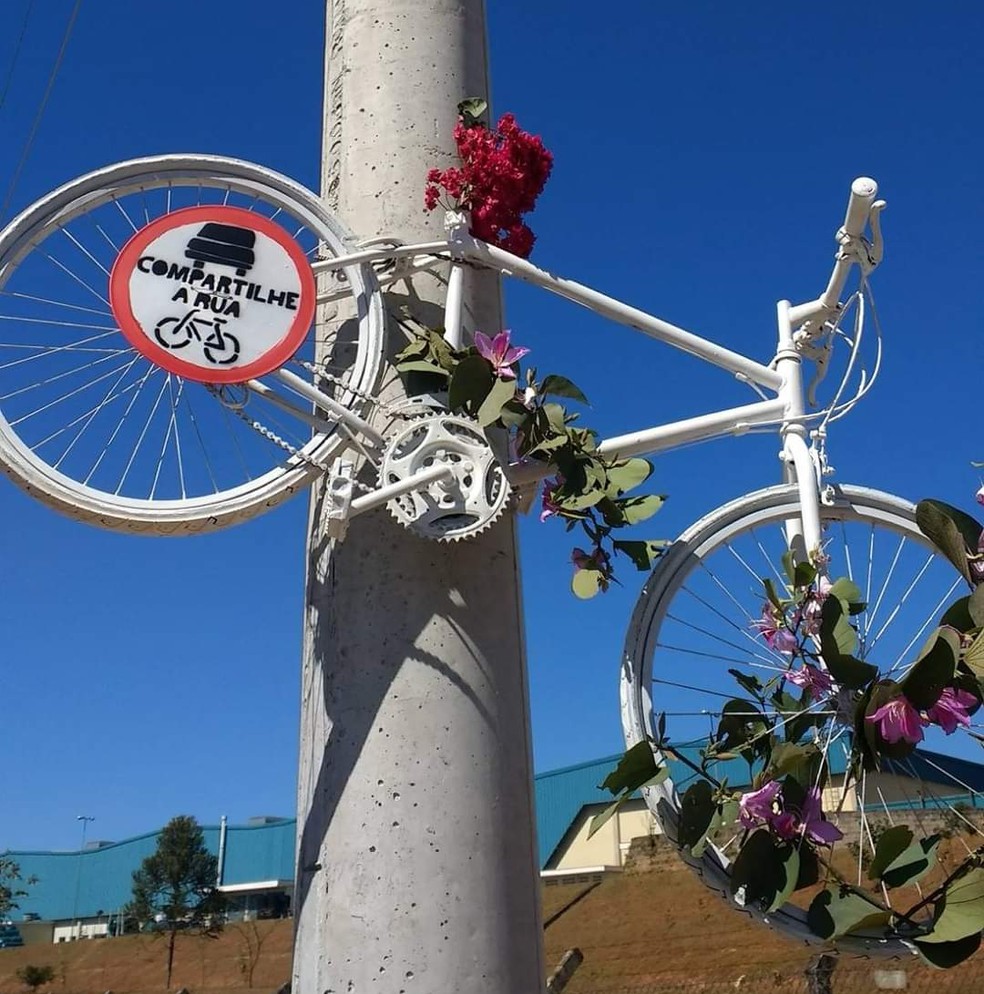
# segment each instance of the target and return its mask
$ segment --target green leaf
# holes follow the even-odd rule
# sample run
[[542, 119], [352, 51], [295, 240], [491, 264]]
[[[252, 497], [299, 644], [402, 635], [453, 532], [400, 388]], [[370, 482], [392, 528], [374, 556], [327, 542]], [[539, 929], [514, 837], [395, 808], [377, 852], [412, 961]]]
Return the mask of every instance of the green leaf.
[[557, 375], [547, 375], [539, 386], [539, 392], [544, 395], [552, 395], [567, 398], [586, 405], [588, 404], [588, 400], [578, 387], [567, 378]]
[[796, 744], [788, 741], [779, 743], [773, 748], [766, 769], [761, 777], [763, 783], [790, 775], [803, 786], [811, 785], [815, 780], [821, 753], [814, 743]]
[[443, 376], [445, 379], [449, 374], [442, 367], [431, 361], [423, 359], [409, 360], [397, 364], [396, 368], [399, 373], [420, 372]]
[[973, 518], [958, 509], [940, 501], [932, 500], [923, 500], [916, 505], [916, 522], [920, 529], [951, 562], [968, 582], [972, 582], [967, 556], [970, 550], [976, 553], [981, 527]]
[[713, 797], [713, 787], [707, 780], [698, 780], [689, 787], [681, 799], [678, 844], [682, 847], [689, 849], [696, 845], [706, 834], [717, 809], [717, 805]]
[[866, 686], [877, 677], [878, 673], [877, 667], [858, 659], [851, 655], [843, 655], [830, 658], [825, 654], [824, 659], [828, 669], [834, 679], [843, 686], [852, 689], [860, 689]]
[[496, 379], [488, 362], [479, 355], [471, 355], [462, 360], [456, 367], [450, 381], [448, 403], [451, 411], [463, 411], [474, 416], [492, 389]]
[[960, 650], [959, 637], [951, 629], [939, 629], [930, 639], [922, 653], [900, 684], [906, 698], [919, 710], [926, 710], [936, 704], [944, 688], [952, 683]]
[[936, 916], [933, 929], [930, 935], [920, 938], [922, 943], [954, 942], [980, 933], [984, 927], [984, 869], [976, 868], [950, 883], [937, 905]]
[[487, 101], [480, 98], [468, 98], [463, 100], [457, 105], [458, 115], [463, 118], [467, 126], [471, 126], [477, 123], [488, 107]]
[[664, 503], [665, 497], [652, 495], [621, 499], [615, 502], [622, 512], [625, 524], [632, 525], [644, 521], [658, 512]]
[[735, 799], [718, 805], [704, 834], [698, 842], [691, 847], [691, 854], [697, 857], [701, 857], [710, 843], [712, 833], [720, 828], [732, 825], [737, 820], [739, 812], [739, 803]]
[[878, 880], [886, 868], [900, 855], [908, 848], [913, 839], [913, 832], [906, 825], [897, 825], [884, 830], [879, 837], [876, 846], [876, 851], [868, 870], [868, 878], [872, 880]]
[[647, 459], [636, 458], [610, 464], [606, 467], [608, 483], [607, 489], [610, 496], [617, 497], [646, 481], [653, 472], [653, 466]]
[[817, 575], [817, 570], [810, 562], [802, 562], [795, 565], [793, 585], [797, 588], [803, 588], [809, 586], [815, 579]]
[[[587, 838], [590, 839], [622, 806], [625, 802], [631, 799], [637, 788], [626, 790], [602, 811], [592, 817], [588, 829]], [[669, 767], [664, 767], [648, 780], [639, 784], [639, 788], [653, 786], [665, 780], [669, 774]]]
[[855, 649], [857, 642], [856, 633], [848, 621], [843, 604], [838, 597], [828, 596], [821, 608], [820, 640], [824, 661], [830, 666], [828, 656], [835, 658], [841, 655], [850, 655]]
[[[965, 595], [949, 606], [940, 619], [940, 626], [952, 627], [963, 633], [967, 632], [979, 626], [971, 616], [969, 608], [971, 596]], [[984, 585], [980, 585], [976, 589], [984, 592]]]
[[762, 582], [764, 587], [767, 599], [773, 607], [780, 611], [784, 611], [784, 605], [779, 597], [771, 578], [764, 578]]
[[798, 890], [813, 886], [819, 882], [821, 868], [815, 850], [808, 846], [802, 846], [800, 850], [800, 867], [795, 889]]
[[829, 592], [842, 601], [849, 603], [847, 604], [861, 603], [863, 596], [859, 587], [852, 581], [848, 578], [842, 577], [834, 581]]
[[760, 680], [756, 676], [743, 673], [737, 669], [731, 668], [728, 671], [742, 687], [753, 696], [760, 697], [764, 688]]
[[968, 606], [969, 613], [975, 626], [980, 627], [984, 627], [984, 584], [978, 584], [971, 595]]
[[929, 965], [938, 969], [949, 969], [965, 961], [979, 949], [982, 939], [981, 933], [977, 933], [959, 940], [934, 944], [924, 941], [914, 940], [913, 944], [918, 950], [921, 958]]
[[[747, 700], [737, 698], [728, 701], [722, 708], [716, 739], [721, 749], [730, 751], [758, 753], [768, 753], [769, 747], [767, 732], [768, 726], [764, 716], [755, 704]], [[749, 748], [749, 740], [755, 740]]]
[[795, 581], [795, 557], [792, 550], [787, 550], [781, 557], [782, 565], [791, 586]]
[[516, 396], [516, 387], [515, 380], [496, 378], [491, 389], [478, 409], [477, 418], [481, 427], [487, 427], [498, 420], [505, 405]]
[[571, 590], [579, 599], [591, 599], [601, 591], [603, 578], [602, 574], [599, 570], [588, 568], [583, 568], [574, 572], [571, 582]]
[[979, 677], [984, 678], [984, 631], [981, 631], [972, 643], [963, 653], [962, 661]]
[[808, 925], [815, 934], [825, 939], [832, 939], [859, 930], [873, 928], [888, 924], [891, 916], [876, 907], [853, 892], [841, 894], [840, 890], [827, 889], [818, 894], [814, 899], [808, 911], [807, 920]]
[[981, 945], [982, 936], [979, 932], [954, 941], [935, 943], [914, 940], [914, 944], [918, 950], [922, 959], [930, 965], [939, 969], [949, 969], [964, 961], [974, 954]]
[[633, 792], [646, 783], [662, 771], [668, 772], [668, 767], [658, 765], [651, 746], [647, 740], [643, 740], [627, 750], [599, 787], [615, 795], [625, 790]]
[[799, 853], [795, 846], [778, 846], [768, 831], [761, 829], [752, 834], [744, 843], [733, 865], [730, 883], [732, 894], [739, 897], [745, 906], [755, 905], [771, 911], [783, 904], [796, 887], [800, 865]]
[[652, 569], [656, 561], [663, 553], [667, 544], [665, 540], [636, 541], [613, 540], [612, 544], [614, 548], [628, 556], [640, 571], [648, 571]]
[[911, 843], [888, 864], [880, 875], [882, 881], [889, 889], [915, 883], [922, 879], [936, 864], [937, 852], [941, 839], [940, 835], [932, 835]]

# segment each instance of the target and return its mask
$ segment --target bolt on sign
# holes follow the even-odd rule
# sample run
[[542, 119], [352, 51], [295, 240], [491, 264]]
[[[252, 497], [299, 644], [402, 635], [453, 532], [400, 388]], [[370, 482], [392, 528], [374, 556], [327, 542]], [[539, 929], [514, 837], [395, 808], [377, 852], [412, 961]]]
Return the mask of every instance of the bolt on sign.
[[316, 284], [306, 255], [298, 243], [274, 221], [246, 210], [227, 206], [201, 206], [174, 211], [150, 223], [132, 236], [114, 263], [110, 278], [110, 302], [121, 331], [138, 351], [165, 370], [196, 381], [219, 384], [240, 382], [269, 373], [284, 363], [299, 347], [315, 318]]

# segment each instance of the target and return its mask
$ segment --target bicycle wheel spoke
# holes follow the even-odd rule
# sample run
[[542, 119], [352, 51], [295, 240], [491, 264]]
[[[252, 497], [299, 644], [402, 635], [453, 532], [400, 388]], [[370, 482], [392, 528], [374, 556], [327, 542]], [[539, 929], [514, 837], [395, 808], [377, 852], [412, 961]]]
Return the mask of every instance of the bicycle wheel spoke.
[[42, 413], [49, 411], [53, 408], [78, 395], [84, 391], [112, 376], [118, 369], [105, 372], [70, 391], [10, 422], [12, 428], [22, 424]]
[[[66, 378], [88, 370], [112, 360], [118, 359], [116, 352], [104, 355], [89, 362], [43, 379], [5, 394], [0, 395], [0, 401], [6, 401], [30, 391], [44, 387]], [[120, 350], [126, 352], [131, 350]]]
[[67, 428], [73, 427], [77, 423], [82, 422], [81, 427], [53, 466], [58, 469], [83, 435], [96, 416], [110, 403], [120, 395], [115, 392], [139, 359], [139, 354], [134, 354], [133, 358], [123, 369], [119, 377], [110, 387], [100, 402], [67, 426]]
[[108, 310], [103, 310], [57, 300], [33, 294], [4, 290], [0, 295], [49, 305], [88, 313], [109, 318], [113, 317], [112, 312]]
[[58, 260], [46, 252], [45, 257], [54, 265], [61, 270], [74, 281], [103, 303], [109, 306], [109, 301], [86, 281], [77, 275], [70, 269]]
[[110, 272], [103, 263], [98, 260], [78, 239], [75, 235], [73, 235], [67, 227], [61, 229], [63, 234], [92, 262], [109, 278]]
[[183, 398], [201, 450], [207, 473], [213, 489], [213, 493], [219, 493], [219, 486], [216, 480], [216, 476], [203, 438], [199, 423], [194, 411], [189, 394], [190, 392], [186, 391]]
[[166, 374], [163, 382], [139, 436], [115, 491], [117, 495], [121, 492], [153, 419], [159, 406], [168, 384], [170, 374]]
[[[150, 378], [160, 372], [158, 368], [148, 363], [148, 368], [141, 379], [133, 387], [134, 392], [111, 434], [102, 449], [91, 468], [82, 481], [84, 485], [88, 485], [90, 481], [95, 474], [108, 452], [110, 447], [116, 439], [122, 429], [139, 397], [144, 386]], [[122, 392], [127, 392], [132, 388], [128, 388]]]

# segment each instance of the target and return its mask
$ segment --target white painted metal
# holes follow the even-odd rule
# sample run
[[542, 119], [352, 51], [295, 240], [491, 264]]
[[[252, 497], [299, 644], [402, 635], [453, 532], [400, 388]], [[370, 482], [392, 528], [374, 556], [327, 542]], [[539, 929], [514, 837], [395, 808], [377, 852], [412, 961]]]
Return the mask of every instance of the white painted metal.
[[487, 266], [510, 276], [532, 283], [589, 308], [596, 313], [621, 324], [627, 325], [683, 351], [699, 357], [715, 365], [741, 375], [751, 382], [776, 391], [782, 383], [782, 377], [773, 369], [741, 355], [581, 284], [555, 276], [503, 250], [474, 239], [463, 237], [452, 243], [453, 250], [467, 260]]
[[[306, 603], [298, 805], [298, 867], [293, 990], [298, 994], [367, 994], [531, 994], [543, 988], [537, 870], [533, 833], [531, 756], [523, 634], [512, 515], [472, 542], [448, 545], [420, 540], [380, 509], [352, 519], [345, 543], [334, 545], [324, 536], [320, 487], [313, 495]], [[434, 238], [440, 219], [421, 210], [420, 185], [428, 169], [453, 162], [452, 130], [457, 101], [486, 92], [483, 4], [478, 0], [333, 0], [328, 4], [324, 191], [328, 206], [365, 238], [384, 231], [409, 242]], [[469, 269], [464, 275], [464, 329], [501, 327], [497, 278]], [[414, 317], [432, 327], [442, 324], [442, 284], [426, 276], [413, 278], [412, 292], [397, 282], [388, 298], [393, 310], [409, 306]], [[395, 376], [383, 388], [383, 402], [399, 401], [401, 386]]]
[[[15, 427], [0, 413], [0, 466], [20, 487], [49, 505], [82, 520], [105, 527], [146, 533], [177, 534], [209, 530], [241, 521], [277, 504], [309, 484], [348, 442], [332, 423], [314, 436], [294, 455], [281, 452], [278, 466], [248, 482], [212, 494], [169, 500], [132, 498], [96, 489], [59, 471], [22, 441]], [[170, 155], [134, 160], [101, 169], [68, 183], [25, 210], [0, 233], [0, 288], [6, 283], [21, 261], [48, 235], [73, 220], [132, 191], [212, 184], [243, 192], [290, 212], [319, 236], [327, 251], [341, 256], [349, 250], [349, 237], [315, 195], [276, 172], [240, 160], [204, 155]], [[355, 337], [354, 359], [348, 382], [354, 390], [346, 397], [346, 406], [358, 410], [378, 380], [383, 342], [382, 304], [375, 278], [369, 265], [346, 267], [347, 295], [361, 300], [361, 316]]]
[[[651, 694], [655, 666], [659, 666], [659, 634], [674, 598], [692, 572], [712, 553], [750, 530], [783, 523], [799, 515], [801, 494], [796, 486], [778, 486], [746, 495], [711, 512], [684, 532], [653, 571], [637, 603], [626, 638], [621, 667], [620, 690], [623, 731], [628, 745], [655, 738], [654, 705]], [[836, 500], [822, 507], [823, 521], [863, 521], [875, 527], [889, 529], [926, 548], [930, 545], [915, 524], [914, 505], [898, 497], [865, 488], [846, 486], [838, 488]], [[740, 911], [811, 945], [825, 944], [807, 927], [805, 913], [789, 904], [769, 915], [748, 907], [737, 907], [730, 895], [728, 858], [711, 846], [700, 859], [681, 851], [681, 856], [707, 886]], [[677, 838], [681, 803], [671, 779], [643, 791], [648, 806], [671, 841]], [[885, 940], [879, 933], [862, 933], [837, 940], [842, 952], [865, 955], [910, 956], [912, 951], [898, 939]]]

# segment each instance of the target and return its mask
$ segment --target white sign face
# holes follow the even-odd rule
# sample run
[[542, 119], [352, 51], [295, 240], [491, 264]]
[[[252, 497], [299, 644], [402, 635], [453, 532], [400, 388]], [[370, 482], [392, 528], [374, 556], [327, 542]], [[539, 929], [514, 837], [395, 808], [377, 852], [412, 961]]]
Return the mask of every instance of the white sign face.
[[249, 211], [226, 206], [201, 206], [175, 211], [152, 222], [132, 236], [116, 260], [110, 279], [110, 303], [121, 331], [138, 351], [169, 372], [205, 383], [234, 383], [260, 376], [281, 366], [299, 347], [314, 320], [316, 288], [310, 265], [301, 247], [277, 223]]

